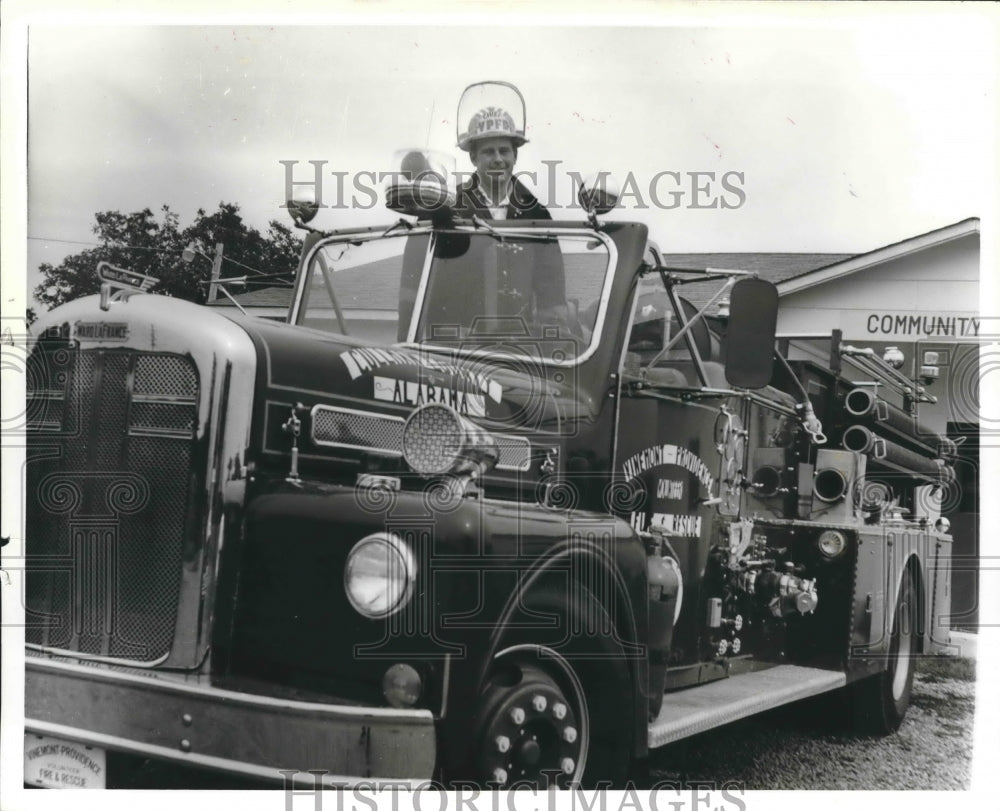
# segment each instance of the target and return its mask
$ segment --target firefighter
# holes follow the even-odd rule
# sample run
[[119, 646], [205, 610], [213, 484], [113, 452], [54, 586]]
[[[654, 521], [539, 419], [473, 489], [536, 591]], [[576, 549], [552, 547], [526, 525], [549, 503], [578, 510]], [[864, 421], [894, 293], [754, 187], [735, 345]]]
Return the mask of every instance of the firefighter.
[[458, 189], [458, 214], [465, 216], [475, 215], [493, 219], [551, 219], [550, 213], [513, 174], [519, 147], [528, 142], [516, 128], [512, 116], [502, 108], [486, 107], [473, 115], [466, 132], [459, 136], [459, 148], [468, 152], [476, 173]]
[[[542, 326], [564, 327], [577, 337], [583, 337], [577, 318], [571, 316], [566, 297], [565, 270], [558, 241], [507, 240], [500, 246], [478, 241], [458, 254], [464, 258], [464, 272], [459, 268], [442, 269], [440, 273], [450, 274], [447, 283], [441, 278], [429, 293], [424, 315], [426, 324], [450, 324], [470, 318], [469, 302], [483, 302], [483, 312], [490, 310], [496, 315], [523, 319], [540, 333]], [[517, 130], [512, 116], [501, 107], [486, 107], [473, 114], [466, 131], [459, 136], [458, 147], [469, 154], [476, 173], [458, 189], [454, 214], [462, 218], [552, 220], [551, 214], [514, 175], [518, 148], [528, 142], [521, 131]], [[411, 239], [409, 262], [405, 257], [400, 296], [399, 340], [404, 339], [413, 305], [422, 262], [416, 254], [425, 242]], [[483, 277], [469, 271], [496, 263], [497, 278], [487, 286]], [[495, 301], [486, 306], [484, 298], [486, 286], [495, 287]], [[479, 254], [488, 247], [496, 255], [494, 263], [486, 263]]]
[[[510, 113], [499, 107], [490, 106], [480, 110], [471, 117], [466, 131], [459, 136], [458, 147], [469, 154], [476, 173], [458, 189], [456, 211], [459, 216], [477, 216], [488, 219], [523, 219], [552, 220], [550, 211], [513, 175], [519, 148], [528, 142], [523, 133], [518, 130]], [[538, 324], [569, 326], [565, 287], [565, 272], [561, 253], [557, 243], [532, 241], [521, 244], [522, 249], [534, 253], [533, 263], [519, 262], [519, 270], [533, 265], [530, 279], [500, 279], [501, 299], [506, 298], [508, 313], [528, 315]], [[505, 264], [501, 261], [500, 272], [503, 278]]]

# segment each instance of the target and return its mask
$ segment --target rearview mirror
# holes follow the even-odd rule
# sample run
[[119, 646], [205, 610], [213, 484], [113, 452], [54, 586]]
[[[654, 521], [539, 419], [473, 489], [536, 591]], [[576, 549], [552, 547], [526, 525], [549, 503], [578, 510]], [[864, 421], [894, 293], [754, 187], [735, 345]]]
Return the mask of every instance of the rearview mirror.
[[732, 290], [726, 344], [725, 376], [730, 385], [740, 388], [759, 389], [769, 384], [772, 374], [778, 303], [777, 288], [771, 283], [761, 279], [745, 278], [736, 283]]
[[620, 190], [617, 181], [605, 172], [600, 172], [590, 176], [581, 183], [577, 193], [577, 200], [581, 207], [590, 217], [607, 214], [617, 206], [620, 196]]
[[315, 197], [315, 192], [310, 188], [305, 189], [297, 189], [292, 199], [287, 200], [285, 206], [294, 222], [305, 224], [310, 222], [318, 213], [320, 206]]

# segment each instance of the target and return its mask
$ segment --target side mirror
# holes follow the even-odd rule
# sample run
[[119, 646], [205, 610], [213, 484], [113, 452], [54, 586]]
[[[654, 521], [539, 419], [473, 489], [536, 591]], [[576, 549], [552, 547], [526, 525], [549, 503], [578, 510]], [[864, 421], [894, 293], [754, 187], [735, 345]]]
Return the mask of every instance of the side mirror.
[[609, 213], [618, 205], [620, 194], [620, 189], [617, 182], [605, 172], [600, 172], [590, 176], [582, 182], [577, 194], [578, 202], [583, 210], [592, 218]]
[[319, 210], [319, 205], [312, 189], [298, 189], [295, 193], [294, 197], [286, 202], [286, 207], [292, 220], [296, 223], [306, 224], [315, 218]]
[[746, 278], [736, 283], [732, 290], [726, 344], [725, 376], [730, 385], [740, 388], [758, 389], [768, 385], [771, 380], [775, 345], [778, 299], [776, 287], [766, 280]]

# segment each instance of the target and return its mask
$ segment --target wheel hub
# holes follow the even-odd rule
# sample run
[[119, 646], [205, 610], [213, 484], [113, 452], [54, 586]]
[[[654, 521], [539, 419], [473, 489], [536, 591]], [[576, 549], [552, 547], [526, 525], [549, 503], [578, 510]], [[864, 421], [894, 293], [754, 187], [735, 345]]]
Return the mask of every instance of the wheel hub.
[[520, 765], [527, 769], [537, 766], [541, 758], [542, 752], [541, 748], [536, 739], [532, 738], [521, 742], [519, 749], [514, 759], [516, 765]]

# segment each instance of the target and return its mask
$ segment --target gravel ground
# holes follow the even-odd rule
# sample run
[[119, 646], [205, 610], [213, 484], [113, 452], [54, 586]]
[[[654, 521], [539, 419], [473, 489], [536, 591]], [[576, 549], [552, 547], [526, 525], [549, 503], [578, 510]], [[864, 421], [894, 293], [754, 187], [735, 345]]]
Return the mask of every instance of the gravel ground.
[[918, 789], [935, 790], [960, 790], [969, 788], [972, 751], [972, 726], [974, 711], [975, 663], [968, 659], [922, 659], [917, 666], [910, 708], [898, 733], [882, 738], [863, 738], [843, 729], [843, 713], [837, 713], [835, 704], [825, 697], [799, 702], [653, 751], [649, 763], [649, 785], [659, 781], [740, 781], [747, 790], [789, 789], [862, 790]]

